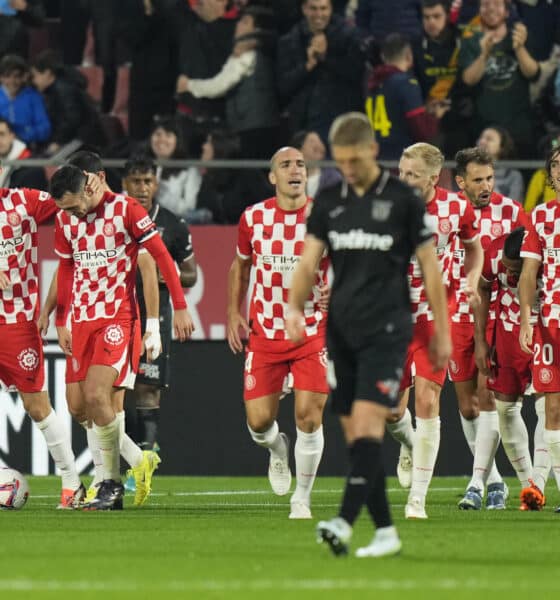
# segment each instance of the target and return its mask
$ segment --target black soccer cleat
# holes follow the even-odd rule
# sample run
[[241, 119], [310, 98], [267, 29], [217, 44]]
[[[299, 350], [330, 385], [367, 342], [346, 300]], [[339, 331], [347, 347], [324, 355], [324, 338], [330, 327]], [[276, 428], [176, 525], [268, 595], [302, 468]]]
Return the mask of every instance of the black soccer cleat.
[[82, 506], [83, 510], [90, 511], [94, 511], [123, 510], [123, 505], [124, 487], [122, 483], [112, 480], [103, 480], [99, 486], [96, 496], [89, 502], [83, 504]]

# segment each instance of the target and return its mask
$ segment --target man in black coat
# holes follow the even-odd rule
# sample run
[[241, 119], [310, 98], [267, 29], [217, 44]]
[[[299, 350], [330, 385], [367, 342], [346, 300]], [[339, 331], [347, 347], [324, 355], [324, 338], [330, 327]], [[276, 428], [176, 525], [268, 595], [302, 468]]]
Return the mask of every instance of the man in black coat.
[[326, 142], [330, 124], [340, 113], [361, 109], [363, 76], [365, 60], [356, 31], [346, 25], [343, 19], [333, 13], [331, 0], [304, 0], [302, 7], [304, 18], [279, 40], [277, 63], [279, 92], [289, 112], [294, 130], [316, 130]]

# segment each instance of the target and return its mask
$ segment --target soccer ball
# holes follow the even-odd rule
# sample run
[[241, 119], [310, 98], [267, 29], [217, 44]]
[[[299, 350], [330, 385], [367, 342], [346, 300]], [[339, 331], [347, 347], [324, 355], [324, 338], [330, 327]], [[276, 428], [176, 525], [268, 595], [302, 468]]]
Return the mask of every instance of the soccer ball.
[[8, 510], [21, 509], [25, 504], [29, 495], [29, 486], [26, 480], [22, 474], [15, 470], [10, 468], [0, 468], [0, 509]]

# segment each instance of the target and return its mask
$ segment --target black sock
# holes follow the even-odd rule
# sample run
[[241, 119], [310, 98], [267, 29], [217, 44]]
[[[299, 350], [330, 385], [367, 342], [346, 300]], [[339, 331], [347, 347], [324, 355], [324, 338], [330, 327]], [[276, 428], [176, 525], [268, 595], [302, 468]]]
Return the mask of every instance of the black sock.
[[158, 424], [159, 418], [159, 408], [153, 408], [149, 409], [138, 409], [137, 414], [137, 429], [138, 435], [137, 444], [143, 449], [152, 450], [157, 439]]
[[379, 466], [374, 484], [366, 501], [367, 508], [377, 528], [387, 527], [392, 525], [392, 521], [386, 491], [386, 482], [384, 468], [382, 462], [381, 451], [379, 457]]
[[372, 490], [380, 464], [381, 442], [371, 438], [361, 438], [356, 440], [350, 449], [351, 467], [346, 482], [344, 495], [339, 515], [351, 525], [357, 518], [362, 507], [366, 502]]

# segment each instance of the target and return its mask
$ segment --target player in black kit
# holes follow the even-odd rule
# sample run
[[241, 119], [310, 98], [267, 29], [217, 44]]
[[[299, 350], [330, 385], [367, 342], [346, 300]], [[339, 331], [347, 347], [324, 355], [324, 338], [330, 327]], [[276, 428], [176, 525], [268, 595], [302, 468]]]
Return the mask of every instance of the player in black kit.
[[[155, 198], [157, 190], [156, 165], [150, 158], [141, 156], [131, 158], [125, 165], [123, 179], [123, 187], [128, 195], [136, 199], [147, 211], [154, 222], [171, 256], [179, 267], [181, 284], [185, 287], [191, 287], [196, 283], [197, 269], [189, 230], [184, 220], [160, 205]], [[159, 296], [160, 300], [159, 324], [162, 344], [162, 352], [156, 360], [148, 362], [145, 356], [141, 357], [134, 390], [126, 392], [127, 410], [136, 407], [136, 434], [132, 436], [142, 449], [152, 450], [156, 444], [161, 390], [169, 387], [169, 354], [171, 343], [172, 318], [168, 290], [160, 276]], [[142, 285], [137, 285], [137, 293], [141, 316], [141, 323], [145, 322], [144, 316], [145, 308]], [[129, 478], [127, 482], [127, 489], [131, 488], [133, 481]]]
[[415, 253], [422, 269], [427, 295], [435, 318], [435, 333], [431, 346], [433, 364], [442, 368], [452, 351], [448, 327], [446, 298], [431, 231], [426, 225], [424, 203], [412, 189], [379, 166], [376, 161], [378, 147], [366, 116], [360, 113], [349, 113], [336, 118], [329, 135], [332, 155], [344, 177], [343, 181], [321, 192], [316, 199], [308, 221], [304, 252], [292, 280], [289, 314], [286, 325], [291, 338], [296, 342], [301, 339], [303, 327], [303, 306], [309, 295], [316, 268], [325, 249], [332, 261], [334, 276], [330, 300], [327, 333], [329, 360], [328, 374], [333, 409], [339, 416], [349, 450], [351, 465], [339, 514], [331, 520], [318, 522], [317, 533], [319, 543], [325, 540], [336, 555], [347, 554], [353, 525], [363, 505], [367, 508], [377, 528], [371, 544], [356, 551], [357, 557], [378, 557], [399, 553], [402, 544], [392, 522], [386, 492], [381, 450], [387, 416], [397, 407], [400, 378], [412, 332], [412, 323], [407, 271], [411, 255]]

